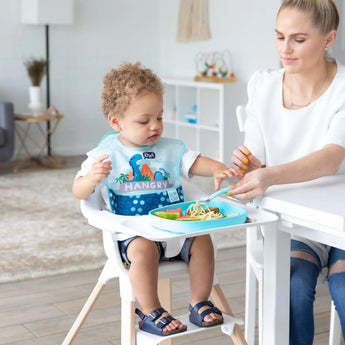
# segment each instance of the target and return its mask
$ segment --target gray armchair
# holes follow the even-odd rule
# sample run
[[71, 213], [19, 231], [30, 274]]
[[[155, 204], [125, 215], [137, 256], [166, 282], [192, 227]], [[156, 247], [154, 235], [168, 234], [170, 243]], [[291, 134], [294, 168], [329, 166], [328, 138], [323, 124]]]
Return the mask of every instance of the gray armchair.
[[13, 154], [14, 148], [14, 118], [13, 103], [0, 101], [0, 161], [5, 161], [10, 160]]

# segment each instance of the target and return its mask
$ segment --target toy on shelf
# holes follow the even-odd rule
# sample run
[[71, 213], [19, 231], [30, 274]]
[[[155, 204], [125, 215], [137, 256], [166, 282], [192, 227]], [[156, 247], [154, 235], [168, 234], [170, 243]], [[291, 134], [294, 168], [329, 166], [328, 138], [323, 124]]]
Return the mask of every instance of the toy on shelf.
[[196, 56], [195, 61], [197, 72], [197, 76], [195, 76], [194, 80], [197, 81], [222, 82], [233, 82], [237, 80], [233, 71], [232, 60], [232, 56], [230, 50], [225, 50], [222, 52], [217, 51], [213, 52], [199, 52]]
[[185, 118], [188, 123], [193, 123], [193, 124], [197, 123], [197, 105], [195, 104], [191, 107], [191, 111], [186, 114]]

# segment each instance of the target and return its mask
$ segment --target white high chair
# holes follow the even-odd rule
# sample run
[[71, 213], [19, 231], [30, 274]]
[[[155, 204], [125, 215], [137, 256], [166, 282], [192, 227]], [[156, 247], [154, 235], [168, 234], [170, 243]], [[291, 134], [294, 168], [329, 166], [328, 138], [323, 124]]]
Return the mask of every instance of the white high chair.
[[[255, 343], [256, 306], [256, 297], [258, 292], [258, 341], [259, 345], [263, 345], [262, 329], [263, 321], [262, 311], [263, 295], [263, 240], [261, 235], [257, 228], [246, 228], [246, 289], [245, 312], [245, 335], [248, 345], [254, 345]], [[329, 345], [341, 345], [341, 328], [340, 321], [333, 302], [331, 304], [330, 327]], [[236, 109], [236, 114], [240, 132], [244, 132], [244, 128], [247, 115], [246, 110], [244, 105], [239, 105]], [[318, 280], [318, 287], [326, 286], [324, 285], [328, 282], [320, 276]]]
[[[135, 297], [128, 276], [128, 270], [124, 268], [118, 249], [113, 243], [117, 235], [115, 231], [135, 235], [136, 231], [130, 227], [132, 221], [139, 217], [129, 217], [119, 216], [103, 210], [103, 200], [97, 189], [88, 199], [81, 202], [81, 211], [91, 225], [102, 230], [104, 246], [107, 257], [106, 263], [100, 275], [97, 283], [62, 344], [67, 345], [72, 344], [74, 339], [103, 289], [110, 279], [119, 278], [121, 302], [121, 345], [143, 344], [152, 345], [164, 342], [165, 345], [172, 344], [172, 338], [196, 332], [207, 331], [207, 328], [198, 327], [189, 322], [188, 314], [177, 317], [188, 327], [186, 332], [176, 334], [168, 336], [158, 336], [139, 330], [135, 323]], [[212, 327], [212, 329], [219, 327], [223, 333], [231, 336], [234, 345], [243, 345], [247, 344], [238, 324], [243, 324], [242, 320], [234, 319], [229, 305], [215, 277], [211, 295], [214, 303], [223, 313], [224, 321], [222, 325]], [[159, 265], [159, 295], [162, 306], [171, 313], [171, 278], [188, 273], [188, 264], [176, 260], [175, 262], [164, 262]], [[187, 200], [199, 200], [207, 196], [190, 183], [186, 181], [182, 181], [184, 192]], [[167, 241], [166, 255], [170, 257], [176, 255], [180, 250], [184, 240], [175, 241]], [[140, 221], [144, 221], [145, 216], [141, 216]]]

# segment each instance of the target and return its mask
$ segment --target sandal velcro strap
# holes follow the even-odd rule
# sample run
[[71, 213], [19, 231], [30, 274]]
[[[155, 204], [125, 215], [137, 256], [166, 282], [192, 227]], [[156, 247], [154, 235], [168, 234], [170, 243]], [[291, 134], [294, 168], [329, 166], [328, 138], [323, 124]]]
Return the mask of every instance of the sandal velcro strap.
[[165, 317], [162, 317], [156, 324], [158, 327], [163, 328], [171, 322], [172, 321], [176, 319], [170, 315], [169, 315]]
[[165, 312], [167, 311], [163, 308], [158, 308], [160, 309], [153, 310], [150, 315], [146, 316], [149, 318], [153, 320], [153, 321], [160, 317], [164, 312]]
[[[222, 312], [216, 307], [215, 307], [213, 303], [209, 301], [203, 301], [198, 303], [192, 307], [190, 304], [189, 307], [190, 314], [189, 318], [191, 322], [201, 327], [208, 327], [223, 323], [224, 319], [223, 318], [209, 322], [203, 321], [205, 316], [214, 313], [221, 315], [222, 315]], [[203, 306], [207, 306], [209, 307], [199, 314], [198, 312]]]
[[163, 308], [160, 308], [152, 311], [151, 314], [147, 315], [143, 314], [140, 309], [136, 308], [135, 311], [135, 313], [139, 316], [142, 321], [148, 320], [150, 321], [154, 321], [162, 315], [162, 314], [167, 311]]
[[148, 315], [143, 314], [137, 307], [134, 312], [139, 316], [142, 321], [139, 322], [139, 328], [142, 330], [150, 333], [164, 336], [185, 331], [187, 328], [186, 326], [170, 331], [163, 332], [164, 327], [168, 325], [172, 321], [176, 319], [170, 315], [165, 316], [161, 318], [158, 322], [154, 322], [163, 314], [168, 312], [163, 308], [159, 308], [153, 311]]

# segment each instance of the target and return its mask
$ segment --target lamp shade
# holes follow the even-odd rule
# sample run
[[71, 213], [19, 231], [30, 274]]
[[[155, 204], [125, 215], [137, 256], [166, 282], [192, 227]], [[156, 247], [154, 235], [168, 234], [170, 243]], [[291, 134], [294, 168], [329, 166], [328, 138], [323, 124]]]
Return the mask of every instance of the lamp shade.
[[21, 8], [22, 12], [22, 23], [27, 24], [43, 24], [47, 25], [54, 24], [59, 24], [64, 25], [73, 24], [73, 0], [22, 0], [22, 4]]

